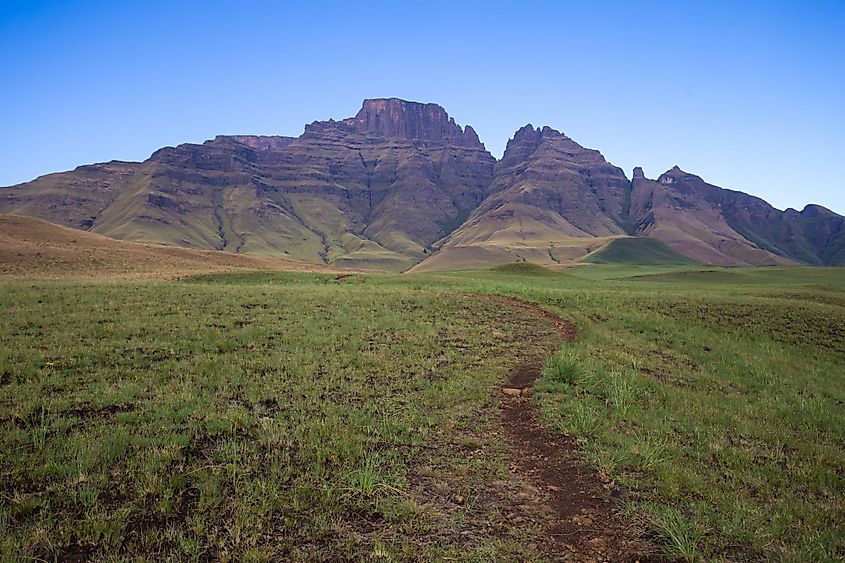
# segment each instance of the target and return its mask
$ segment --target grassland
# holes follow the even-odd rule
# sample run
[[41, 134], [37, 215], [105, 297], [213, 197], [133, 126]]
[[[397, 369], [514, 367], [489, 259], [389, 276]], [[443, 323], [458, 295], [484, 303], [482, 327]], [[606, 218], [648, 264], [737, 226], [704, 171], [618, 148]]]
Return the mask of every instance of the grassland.
[[541, 556], [543, 526], [512, 518], [514, 499], [531, 492], [528, 480], [509, 471], [495, 389], [527, 342], [521, 335], [539, 319], [472, 294], [497, 293], [527, 299], [576, 323], [579, 337], [549, 358], [533, 399], [547, 427], [576, 438], [583, 458], [621, 489], [625, 517], [666, 557], [690, 560], [837, 560], [845, 555], [845, 272], [839, 269], [690, 270], [688, 266], [586, 266], [559, 273], [524, 266], [455, 274], [359, 275], [259, 272], [217, 274], [175, 281], [71, 282], [3, 282], [0, 291], [0, 424], [2, 428], [0, 548], [5, 554], [48, 559], [69, 557], [183, 559], [224, 558], [247, 559], [516, 560]]
[[586, 257], [583, 261], [598, 264], [658, 265], [696, 265], [695, 261], [677, 252], [658, 239], [644, 238], [618, 238], [611, 240], [608, 244]]
[[27, 279], [34, 280], [57, 279], [81, 279], [94, 280], [143, 278], [171, 278], [188, 273], [201, 273], [250, 269], [314, 272], [340, 270], [321, 265], [271, 257], [250, 256], [239, 254], [115, 240], [95, 233], [64, 227], [31, 217], [0, 214], [0, 279]]

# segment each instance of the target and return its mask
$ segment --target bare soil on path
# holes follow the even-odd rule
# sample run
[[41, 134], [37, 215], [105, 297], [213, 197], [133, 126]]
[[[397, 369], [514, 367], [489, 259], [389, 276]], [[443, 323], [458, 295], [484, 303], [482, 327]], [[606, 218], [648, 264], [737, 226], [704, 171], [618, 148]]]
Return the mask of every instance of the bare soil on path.
[[[539, 338], [525, 347], [530, 353], [520, 358], [511, 370], [508, 383], [502, 387], [500, 406], [505, 434], [513, 452], [510, 470], [527, 478], [541, 493], [536, 513], [541, 515], [547, 541], [539, 547], [544, 555], [554, 561], [644, 561], [652, 558], [644, 556], [645, 546], [636, 536], [631, 527], [625, 525], [613, 499], [622, 491], [580, 460], [577, 443], [571, 438], [549, 430], [540, 423], [532, 398], [534, 383], [541, 373], [544, 359], [558, 350], [547, 349], [544, 356], [536, 354]], [[575, 325], [522, 299], [496, 295], [483, 296], [506, 307], [527, 310], [551, 324], [559, 337], [557, 347], [576, 338]]]

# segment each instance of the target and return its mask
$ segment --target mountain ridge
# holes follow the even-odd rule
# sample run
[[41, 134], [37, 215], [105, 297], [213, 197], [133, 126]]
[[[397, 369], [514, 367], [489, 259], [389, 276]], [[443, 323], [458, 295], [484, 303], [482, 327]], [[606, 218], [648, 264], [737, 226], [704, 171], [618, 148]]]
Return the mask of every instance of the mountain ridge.
[[809, 204], [802, 210], [779, 211], [758, 197], [714, 186], [676, 166], [651, 180], [637, 167], [630, 178], [597, 150], [584, 147], [556, 129], [527, 125], [516, 131], [500, 160], [489, 153], [470, 124], [461, 126], [439, 105], [385, 98], [365, 100], [355, 117], [307, 123], [301, 136], [221, 135], [202, 143], [160, 148], [142, 163], [112, 161], [43, 176], [31, 182], [0, 189], [0, 212], [35, 216], [65, 226], [96, 232], [113, 238], [293, 259], [338, 266], [395, 270], [461, 269], [521, 260], [551, 266], [577, 260], [619, 237], [652, 237], [693, 260], [725, 266], [801, 263], [819, 265], [845, 264], [845, 219], [823, 206]]

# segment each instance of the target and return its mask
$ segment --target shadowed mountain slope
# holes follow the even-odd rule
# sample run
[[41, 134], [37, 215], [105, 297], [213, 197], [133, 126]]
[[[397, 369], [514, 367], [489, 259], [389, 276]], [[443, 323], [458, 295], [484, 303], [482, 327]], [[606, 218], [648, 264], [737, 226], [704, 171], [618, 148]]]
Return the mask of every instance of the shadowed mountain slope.
[[586, 257], [583, 261], [598, 264], [662, 265], [692, 265], [697, 264], [694, 260], [673, 250], [660, 240], [653, 238], [640, 237], [636, 238], [619, 238], [613, 240], [596, 252]]
[[640, 168], [635, 170], [632, 187], [630, 215], [633, 219], [633, 234], [657, 238], [675, 250], [700, 262], [728, 266], [785, 264], [797, 262], [816, 265], [837, 265], [843, 263], [842, 251], [845, 240], [842, 217], [819, 206], [808, 206], [802, 213], [794, 210], [780, 211], [759, 198], [708, 184], [699, 177], [685, 172], [676, 166], [659, 177], [656, 181], [645, 178]]

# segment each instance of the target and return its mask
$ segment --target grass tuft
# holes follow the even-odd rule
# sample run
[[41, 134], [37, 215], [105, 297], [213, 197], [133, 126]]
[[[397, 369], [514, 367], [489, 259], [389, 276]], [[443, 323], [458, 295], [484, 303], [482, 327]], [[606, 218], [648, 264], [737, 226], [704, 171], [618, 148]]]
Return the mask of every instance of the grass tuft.
[[680, 560], [690, 563], [700, 560], [699, 553], [699, 545], [705, 535], [702, 531], [695, 528], [678, 510], [671, 508], [660, 508], [654, 507], [651, 511], [652, 526], [656, 532], [663, 547], [663, 554], [673, 560]]

